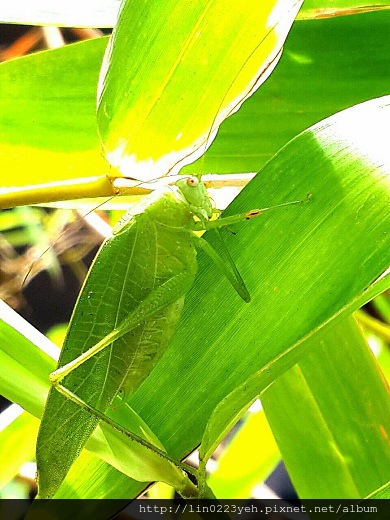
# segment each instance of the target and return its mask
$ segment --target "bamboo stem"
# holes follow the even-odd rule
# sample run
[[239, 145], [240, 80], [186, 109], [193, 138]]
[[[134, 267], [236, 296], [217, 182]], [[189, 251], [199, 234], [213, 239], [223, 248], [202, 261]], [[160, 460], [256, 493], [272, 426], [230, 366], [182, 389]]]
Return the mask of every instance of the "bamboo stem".
[[35, 204], [88, 197], [109, 197], [117, 194], [117, 190], [113, 186], [110, 180], [105, 176], [69, 180], [28, 186], [0, 188], [0, 209], [8, 208], [16, 206]]
[[[151, 183], [142, 185], [137, 185], [138, 181], [123, 179], [125, 178], [111, 179], [103, 175], [103, 176], [74, 179], [41, 184], [18, 187], [8, 187], [0, 188], [0, 209], [24, 205], [39, 204], [76, 199], [102, 197], [111, 197], [117, 195], [126, 195], [135, 196], [146, 195], [159, 186], [156, 182], [155, 186]], [[217, 174], [201, 176], [207, 188], [219, 188], [228, 187], [243, 188], [253, 177], [254, 173], [244, 173], [246, 174], [222, 175]], [[165, 181], [168, 185], [174, 183], [178, 177], [177, 176], [170, 178], [165, 178]]]

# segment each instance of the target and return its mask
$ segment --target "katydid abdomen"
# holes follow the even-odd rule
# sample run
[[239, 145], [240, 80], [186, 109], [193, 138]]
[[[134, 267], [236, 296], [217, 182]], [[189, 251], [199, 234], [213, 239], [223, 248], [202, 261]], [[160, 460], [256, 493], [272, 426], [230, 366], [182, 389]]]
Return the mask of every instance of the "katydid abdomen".
[[[113, 236], [103, 244], [93, 264], [78, 299], [59, 360], [59, 367], [70, 363], [118, 327], [149, 295], [168, 282], [179, 277], [181, 283], [176, 297], [154, 315], [145, 319], [138, 325], [78, 367], [63, 379], [62, 384], [88, 404], [104, 413], [120, 390], [130, 394], [149, 374], [167, 348], [176, 329], [184, 301], [184, 296], [194, 279], [197, 267], [196, 252], [188, 227], [193, 221], [193, 216], [175, 188], [158, 195], [153, 194], [133, 211], [134, 216], [126, 217]], [[37, 447], [38, 479], [39, 487], [50, 496], [56, 490], [96, 426], [99, 419], [51, 388], [39, 434]], [[46, 468], [40, 472], [42, 460]]]

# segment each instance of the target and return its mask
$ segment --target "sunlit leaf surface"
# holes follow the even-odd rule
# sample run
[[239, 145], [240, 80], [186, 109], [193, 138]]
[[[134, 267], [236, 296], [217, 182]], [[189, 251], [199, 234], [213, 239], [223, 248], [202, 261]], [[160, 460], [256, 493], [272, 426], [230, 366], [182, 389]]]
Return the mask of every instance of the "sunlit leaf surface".
[[171, 0], [161, 3], [142, 2], [130, 0], [124, 4], [118, 22], [107, 49], [100, 78], [99, 91], [98, 125], [106, 157], [115, 170], [112, 174], [143, 180], [151, 180], [165, 175], [178, 173], [183, 165], [190, 163], [203, 154], [213, 140], [222, 121], [238, 110], [242, 103], [265, 81], [279, 60], [283, 43], [301, 4], [301, 0], [246, 0], [230, 5], [227, 10], [225, 0], [182, 2]]

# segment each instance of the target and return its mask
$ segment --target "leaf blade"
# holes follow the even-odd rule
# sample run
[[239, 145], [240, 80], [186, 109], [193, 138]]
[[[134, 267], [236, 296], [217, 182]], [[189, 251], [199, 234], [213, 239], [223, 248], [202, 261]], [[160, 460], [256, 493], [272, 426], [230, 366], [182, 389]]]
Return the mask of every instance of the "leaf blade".
[[[390, 462], [386, 433], [390, 428], [388, 409], [389, 403], [385, 382], [373, 356], [352, 316], [337, 324], [317, 339], [313, 338], [311, 351], [300, 360], [298, 364], [280, 377], [262, 396], [263, 405], [290, 475], [301, 498], [363, 498], [387, 482]], [[278, 396], [278, 407], [274, 402]], [[299, 463], [295, 458], [299, 452]], [[307, 433], [302, 435], [302, 429]], [[304, 461], [304, 476], [302, 462]]]
[[[300, 0], [270, 0], [260, 3], [247, 0], [227, 9], [224, 1], [207, 2], [199, 0], [190, 4], [171, 0], [161, 4], [140, 3], [129, 0], [123, 6], [118, 23], [107, 50], [99, 82], [98, 125], [107, 159], [115, 170], [114, 176], [121, 175], [145, 181], [176, 173], [185, 165], [202, 155], [212, 141], [222, 121], [241, 106], [242, 102], [266, 79], [278, 61], [284, 40], [301, 4]], [[124, 81], [120, 71], [127, 70], [128, 79]], [[166, 121], [162, 128], [160, 121]], [[175, 113], [170, 109], [175, 105]]]

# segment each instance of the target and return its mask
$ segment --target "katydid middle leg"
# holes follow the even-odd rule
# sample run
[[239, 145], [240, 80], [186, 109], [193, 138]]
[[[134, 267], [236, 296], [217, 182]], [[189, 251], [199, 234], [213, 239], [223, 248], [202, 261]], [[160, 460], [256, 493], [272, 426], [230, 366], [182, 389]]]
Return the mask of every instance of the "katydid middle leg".
[[239, 295], [245, 302], [249, 303], [250, 299], [250, 295], [240, 274], [229, 254], [228, 257], [230, 263], [231, 263], [233, 271], [230, 271], [219, 254], [207, 241], [200, 237], [195, 236], [195, 242], [197, 246], [205, 251], [205, 252], [222, 271], [233, 287]]

